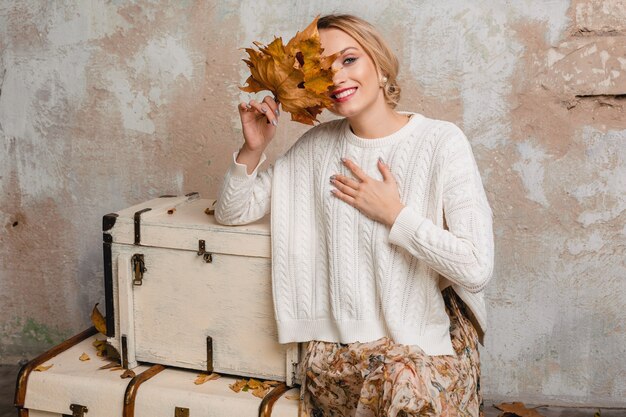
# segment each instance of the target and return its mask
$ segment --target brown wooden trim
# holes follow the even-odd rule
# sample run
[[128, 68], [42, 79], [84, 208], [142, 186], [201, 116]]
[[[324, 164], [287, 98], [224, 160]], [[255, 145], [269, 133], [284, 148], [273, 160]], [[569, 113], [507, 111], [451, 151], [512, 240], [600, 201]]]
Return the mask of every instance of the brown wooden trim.
[[27, 409], [22, 408], [18, 408], [18, 417], [29, 417], [29, 410]]
[[26, 364], [19, 371], [16, 382], [16, 388], [14, 400], [14, 404], [18, 409], [18, 416], [23, 417], [28, 416], [28, 410], [23, 409], [25, 398], [28, 378], [30, 374], [36, 367], [90, 337], [98, 333], [94, 326], [93, 326], [48, 350]]
[[133, 378], [128, 385], [125, 392], [123, 410], [123, 417], [134, 417], [135, 399], [140, 385], [165, 369], [166, 367], [162, 365], [153, 365], [153, 366]]
[[285, 383], [280, 383], [282, 384], [278, 385], [267, 394], [263, 399], [259, 407], [259, 417], [270, 417], [271, 415], [274, 404], [282, 395], [290, 389]]

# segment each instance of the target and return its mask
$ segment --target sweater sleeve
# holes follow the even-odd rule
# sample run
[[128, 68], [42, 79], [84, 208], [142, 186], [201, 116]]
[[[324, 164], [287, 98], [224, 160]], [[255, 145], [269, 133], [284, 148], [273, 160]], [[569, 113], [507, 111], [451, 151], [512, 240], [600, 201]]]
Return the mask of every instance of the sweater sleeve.
[[238, 152], [234, 152], [232, 162], [226, 174], [215, 205], [215, 220], [219, 223], [225, 225], [241, 225], [253, 222], [261, 218], [270, 211], [271, 187], [273, 172], [272, 165], [266, 170], [259, 173], [258, 168], [266, 159], [266, 155], [263, 153], [259, 162], [251, 174], [247, 174], [247, 165], [236, 162]]
[[461, 130], [457, 128], [454, 137], [448, 142], [451, 147], [443, 163], [443, 210], [447, 229], [438, 226], [411, 207], [405, 207], [397, 217], [389, 232], [389, 242], [400, 246], [451, 281], [471, 292], [478, 292], [484, 289], [492, 275], [493, 269], [494, 248], [492, 226], [492, 213], [487, 200], [477, 166], [469, 142]]

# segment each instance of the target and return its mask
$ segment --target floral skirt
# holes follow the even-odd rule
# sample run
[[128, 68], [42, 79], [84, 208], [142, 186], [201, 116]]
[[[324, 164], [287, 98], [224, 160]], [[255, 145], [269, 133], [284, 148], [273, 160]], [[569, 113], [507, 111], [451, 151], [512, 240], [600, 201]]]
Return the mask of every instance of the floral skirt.
[[306, 353], [299, 369], [301, 382], [299, 417], [345, 417], [452, 416], [483, 417], [480, 387], [480, 370], [477, 333], [467, 316], [465, 304], [449, 286], [443, 292], [447, 312], [450, 318], [450, 332], [455, 355], [427, 356], [419, 346], [397, 344], [387, 337], [365, 343], [358, 342], [347, 344], [319, 341], [309, 341]]

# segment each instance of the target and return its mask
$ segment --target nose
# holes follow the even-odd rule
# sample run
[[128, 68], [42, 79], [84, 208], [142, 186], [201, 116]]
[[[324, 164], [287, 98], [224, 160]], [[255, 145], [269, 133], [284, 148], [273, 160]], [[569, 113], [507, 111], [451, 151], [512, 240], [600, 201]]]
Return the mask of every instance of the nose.
[[345, 81], [345, 75], [344, 68], [342, 65], [340, 66], [335, 67], [336, 71], [333, 76], [332, 80], [335, 86], [338, 86]]

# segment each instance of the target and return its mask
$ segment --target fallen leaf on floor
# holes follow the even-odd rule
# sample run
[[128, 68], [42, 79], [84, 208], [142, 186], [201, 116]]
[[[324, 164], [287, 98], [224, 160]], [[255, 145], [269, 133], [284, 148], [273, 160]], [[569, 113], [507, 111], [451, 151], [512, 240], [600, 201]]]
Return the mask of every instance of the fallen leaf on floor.
[[296, 394], [290, 394], [285, 396], [285, 398], [289, 400], [298, 400], [300, 399], [300, 395]]
[[222, 376], [216, 373], [212, 373], [210, 374], [199, 374], [194, 382], [194, 384], [199, 385], [205, 383], [205, 382], [217, 379], [221, 377]]
[[133, 378], [135, 377], [135, 373], [131, 370], [127, 370], [119, 376], [123, 379], [128, 378]]
[[96, 348], [98, 357], [102, 357], [106, 356], [106, 348], [107, 342], [104, 340], [93, 340], [92, 345]]
[[35, 368], [34, 371], [41, 372], [45, 371], [49, 369], [54, 365], [52, 364], [50, 365], [40, 365]]
[[272, 380], [268, 380], [270, 381], [264, 381], [263, 384], [264, 386], [269, 387], [277, 386], [277, 385], [281, 384], [281, 382]]
[[86, 361], [90, 360], [90, 359], [89, 355], [83, 352], [83, 353], [79, 358], [80, 361]]
[[110, 367], [110, 371], [116, 371], [124, 369], [121, 365], [117, 365], [119, 366], [115, 366], [111, 368]]
[[234, 383], [229, 385], [229, 388], [235, 392], [239, 392], [246, 386], [247, 382], [245, 379], [240, 379], [242, 380], [238, 380]]
[[262, 382], [253, 378], [250, 378], [247, 384], [248, 384], [249, 388], [254, 389], [261, 387], [263, 387], [263, 386]]
[[97, 307], [99, 303], [96, 303], [92, 311], [91, 318], [91, 320], [95, 327], [101, 334], [106, 335], [107, 333], [106, 322], [104, 317], [103, 316], [99, 311]]
[[521, 402], [514, 402], [510, 403], [502, 403], [493, 406], [500, 410], [504, 412], [499, 415], [499, 417], [545, 417], [533, 408], [530, 409], [526, 408], [525, 404]]
[[111, 362], [107, 364], [100, 367], [98, 368], [101, 370], [109, 369], [118, 367], [121, 368], [120, 364], [116, 362]]
[[266, 388], [261, 385], [261, 386], [254, 389], [253, 388], [252, 394], [257, 397], [260, 398], [264, 398], [267, 393], [269, 392], [269, 388]]
[[594, 413], [594, 417], [601, 417], [601, 412], [602, 411], [598, 410]]
[[93, 341], [92, 344], [96, 349], [100, 349], [101, 347], [106, 345], [106, 341], [105, 340], [101, 340], [97, 339]]

